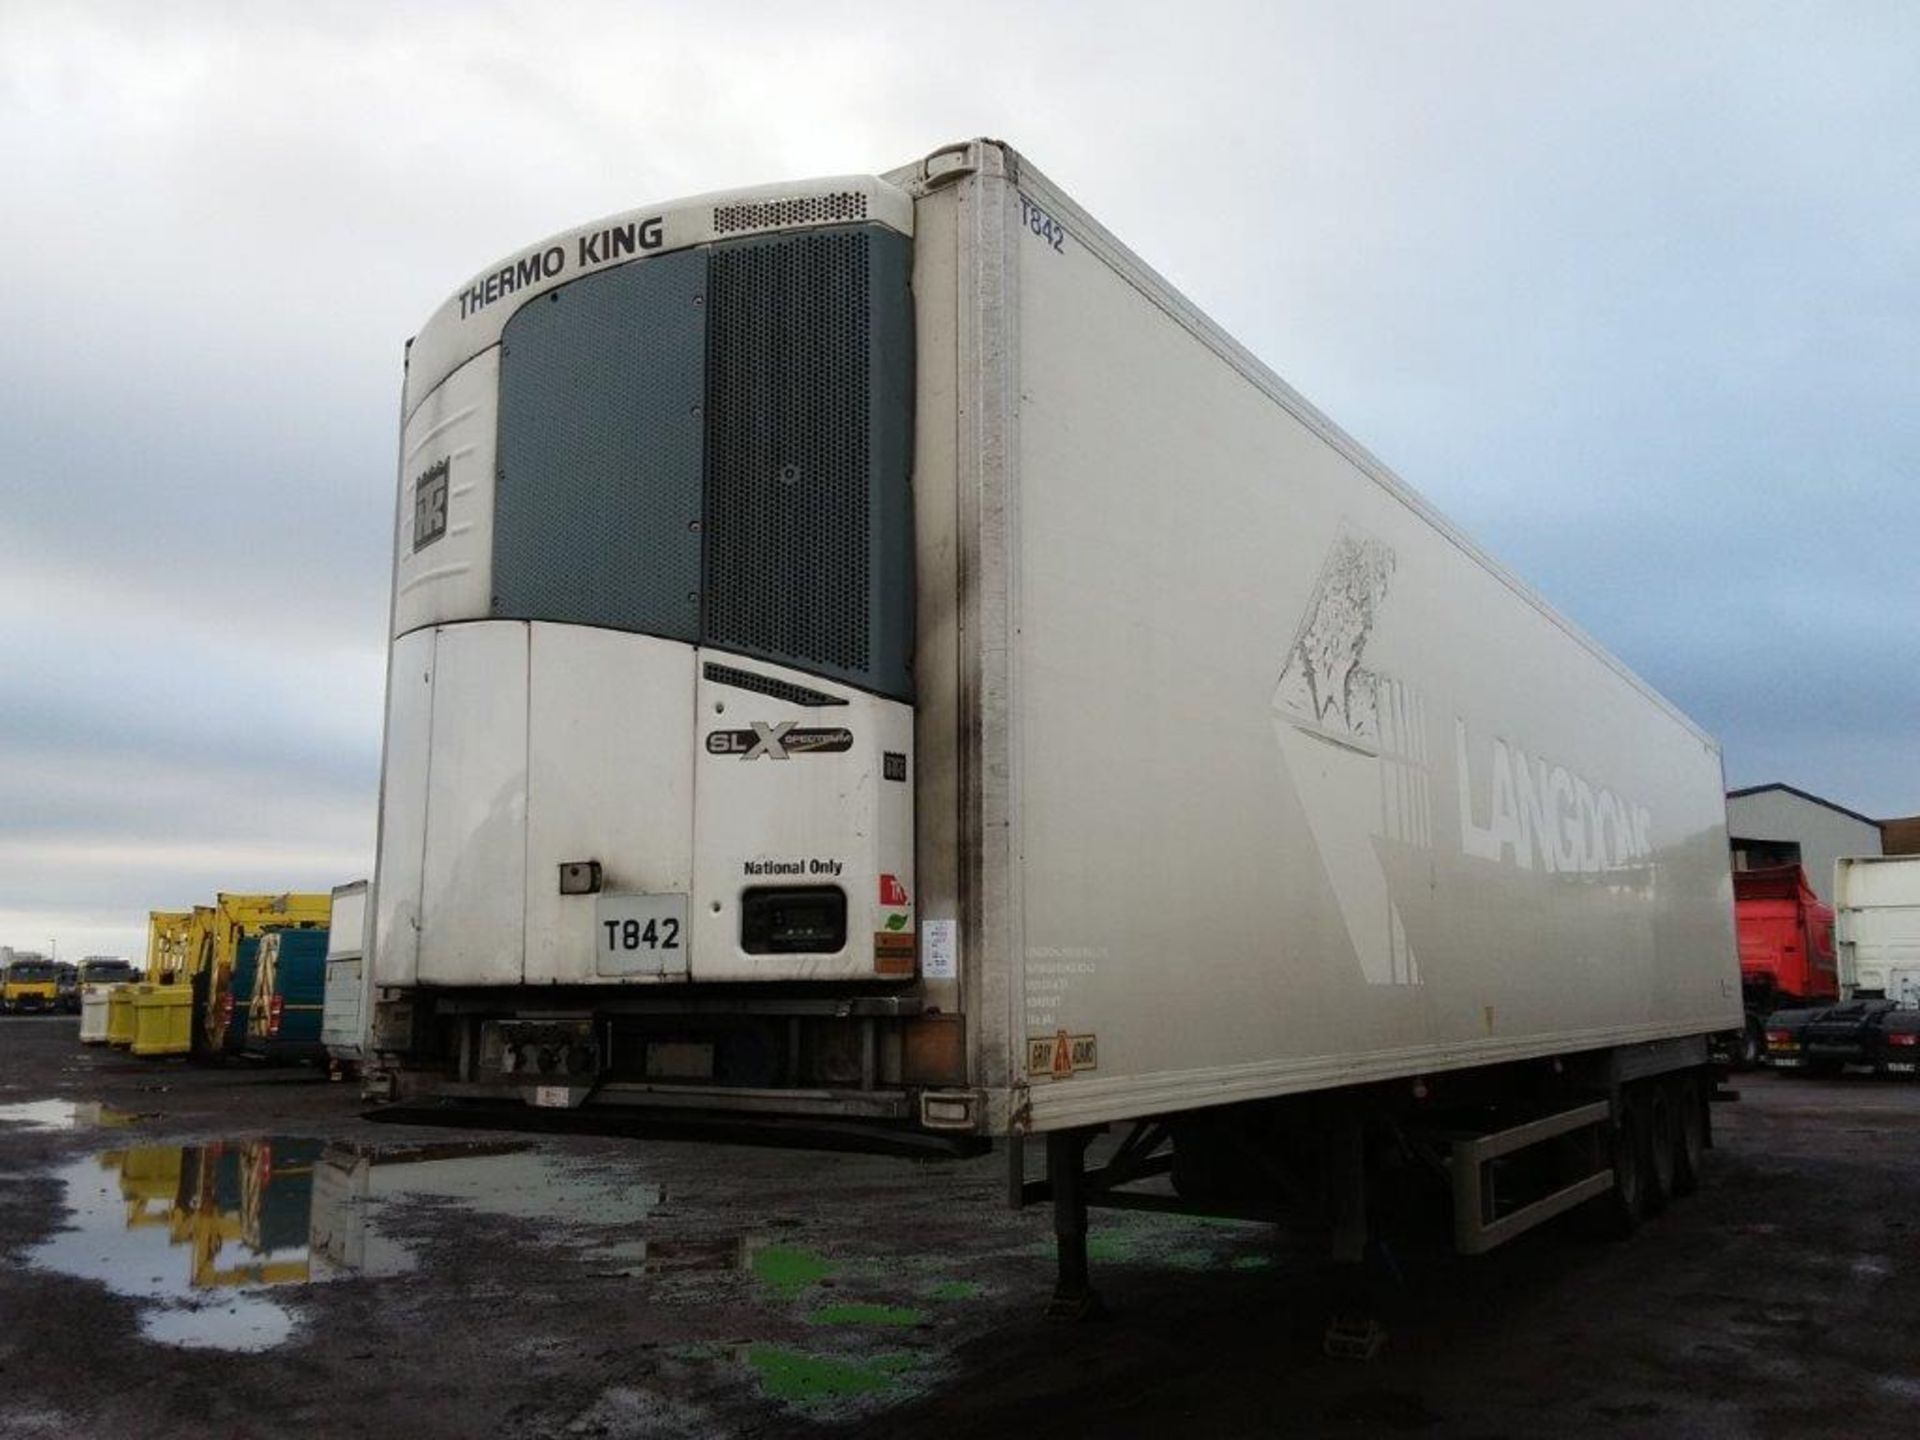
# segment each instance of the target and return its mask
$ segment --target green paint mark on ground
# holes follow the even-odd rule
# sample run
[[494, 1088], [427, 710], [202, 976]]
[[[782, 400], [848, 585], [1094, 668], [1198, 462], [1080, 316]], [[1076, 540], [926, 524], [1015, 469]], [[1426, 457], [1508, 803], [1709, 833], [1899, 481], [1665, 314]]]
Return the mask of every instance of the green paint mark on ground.
[[1133, 1259], [1137, 1243], [1132, 1237], [1115, 1235], [1099, 1236], [1090, 1236], [1087, 1245], [1087, 1253], [1090, 1261], [1115, 1262]]
[[791, 1297], [828, 1276], [832, 1271], [825, 1259], [813, 1252], [790, 1247], [770, 1246], [755, 1252], [750, 1265], [755, 1277], [785, 1297]]
[[1192, 1270], [1211, 1269], [1216, 1262], [1212, 1251], [1200, 1248], [1184, 1248], [1169, 1252], [1165, 1257], [1166, 1264], [1178, 1268]]
[[1232, 1269], [1240, 1271], [1249, 1271], [1269, 1268], [1273, 1262], [1270, 1256], [1256, 1254], [1237, 1256], [1230, 1263]]
[[944, 1281], [935, 1285], [927, 1292], [933, 1300], [944, 1302], [956, 1302], [978, 1298], [983, 1292], [984, 1287], [975, 1282], [965, 1281]]
[[846, 1303], [820, 1308], [808, 1316], [810, 1323], [821, 1324], [875, 1325], [882, 1326], [912, 1326], [923, 1322], [926, 1317], [922, 1310], [867, 1303]]
[[810, 1355], [776, 1346], [756, 1345], [747, 1349], [747, 1361], [756, 1373], [763, 1390], [782, 1401], [801, 1404], [869, 1395], [890, 1389], [898, 1383], [895, 1377], [915, 1363], [912, 1355], [887, 1355], [861, 1363]]

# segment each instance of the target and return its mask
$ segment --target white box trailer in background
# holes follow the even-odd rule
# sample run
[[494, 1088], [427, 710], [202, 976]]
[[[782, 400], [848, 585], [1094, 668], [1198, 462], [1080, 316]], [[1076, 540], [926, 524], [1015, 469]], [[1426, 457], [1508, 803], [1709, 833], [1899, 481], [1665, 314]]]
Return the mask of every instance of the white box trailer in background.
[[1847, 857], [1836, 860], [1834, 877], [1835, 931], [1843, 999], [1884, 998], [1906, 1009], [1920, 1008], [1920, 855], [1876, 857]]
[[[1414, 1152], [1452, 1189], [1460, 1244], [1476, 1250], [1596, 1195], [1624, 1222], [1692, 1179], [1706, 1135], [1707, 1035], [1741, 1024], [1720, 758], [1712, 740], [1480, 551], [1008, 147], [979, 140], [890, 173], [764, 187], [632, 211], [542, 240], [463, 286], [410, 343], [404, 410], [376, 915], [378, 1093], [391, 1098], [678, 1108], [1048, 1140], [1048, 1179], [1015, 1178], [1014, 1195], [1055, 1204], [1065, 1303], [1082, 1304], [1087, 1202], [1329, 1219], [1351, 1255], [1381, 1164]], [[1136, 1127], [1114, 1157], [1087, 1171], [1087, 1137], [1119, 1121]]]
[[362, 880], [333, 888], [327, 948], [322, 1030], [322, 1040], [332, 1067], [356, 1067], [363, 1064], [367, 1024], [370, 1015], [369, 992], [372, 978], [365, 961], [368, 906], [368, 881]]

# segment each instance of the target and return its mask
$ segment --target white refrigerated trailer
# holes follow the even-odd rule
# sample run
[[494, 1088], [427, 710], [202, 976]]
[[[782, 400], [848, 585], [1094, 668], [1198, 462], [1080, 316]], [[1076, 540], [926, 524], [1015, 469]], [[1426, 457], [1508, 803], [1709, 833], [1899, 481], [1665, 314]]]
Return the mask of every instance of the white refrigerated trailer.
[[342, 1073], [342, 1067], [358, 1067], [363, 1065], [371, 980], [366, 961], [366, 937], [368, 914], [368, 881], [361, 880], [332, 888], [323, 1000], [322, 1041], [334, 1074]]
[[1878, 998], [1894, 1002], [1904, 1009], [1920, 1008], [1920, 855], [1844, 857], [1835, 861], [1834, 894], [1837, 948], [1843, 999]]
[[[1707, 1035], [1741, 1024], [1719, 752], [1710, 738], [1482, 552], [1009, 148], [976, 140], [891, 172], [761, 187], [633, 210], [540, 240], [462, 285], [408, 347], [375, 918], [377, 1092], [390, 1098], [672, 1108], [985, 1136], [1048, 1136], [1048, 1179], [1014, 1177], [1014, 1195], [1055, 1204], [1067, 1303], [1083, 1293], [1086, 1202], [1329, 1218], [1350, 1250], [1382, 1164], [1411, 1153], [1454, 1201], [1459, 1243], [1476, 1250], [1589, 1198], [1631, 1218], [1692, 1178], [1706, 1134]], [[1092, 1171], [1087, 1137], [1121, 1121], [1135, 1129]]]

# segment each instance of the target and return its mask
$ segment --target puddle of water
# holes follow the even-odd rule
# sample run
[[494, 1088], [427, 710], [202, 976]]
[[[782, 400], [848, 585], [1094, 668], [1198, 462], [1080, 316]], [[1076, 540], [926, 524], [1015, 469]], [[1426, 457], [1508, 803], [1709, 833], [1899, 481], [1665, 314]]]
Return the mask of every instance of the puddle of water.
[[295, 1317], [287, 1308], [272, 1300], [250, 1295], [236, 1295], [223, 1304], [155, 1307], [143, 1316], [140, 1332], [149, 1342], [183, 1347], [245, 1352], [271, 1349], [288, 1339], [296, 1327]]
[[437, 1199], [501, 1218], [544, 1221], [568, 1229], [603, 1227], [641, 1220], [665, 1198], [659, 1187], [626, 1185], [618, 1178], [531, 1151], [523, 1143], [507, 1142], [423, 1146], [404, 1150], [336, 1145], [325, 1151], [315, 1185], [313, 1236], [315, 1250], [336, 1266], [365, 1274], [395, 1274], [413, 1267], [406, 1249], [371, 1223], [371, 1212], [392, 1199]]
[[56, 1233], [25, 1256], [29, 1265], [100, 1282], [116, 1293], [153, 1303], [142, 1319], [143, 1333], [160, 1342], [246, 1350], [266, 1348], [287, 1338], [296, 1325], [293, 1313], [268, 1298], [253, 1299], [230, 1314], [225, 1308], [240, 1297], [214, 1297], [207, 1292], [247, 1290], [310, 1278], [305, 1229], [312, 1163], [321, 1146], [311, 1141], [300, 1144], [192, 1147], [168, 1146], [133, 1147], [81, 1161], [55, 1173], [63, 1185], [70, 1228]]
[[898, 1387], [903, 1373], [913, 1367], [917, 1359], [909, 1354], [883, 1355], [859, 1361], [815, 1355], [772, 1345], [747, 1346], [743, 1357], [766, 1393], [785, 1402], [804, 1405], [873, 1395]]
[[513, 1143], [372, 1149], [305, 1139], [264, 1139], [193, 1146], [136, 1146], [104, 1153], [54, 1172], [64, 1189], [69, 1224], [26, 1255], [29, 1265], [102, 1283], [113, 1291], [148, 1303], [142, 1333], [155, 1343], [232, 1350], [270, 1349], [293, 1336], [296, 1312], [263, 1290], [348, 1276], [404, 1274], [417, 1263], [409, 1247], [381, 1228], [378, 1213], [389, 1200], [432, 1198], [506, 1218], [544, 1220], [564, 1229], [614, 1225], [643, 1218], [663, 1198], [658, 1187], [633, 1187]]
[[118, 1110], [98, 1102], [59, 1100], [55, 1099], [0, 1105], [0, 1123], [14, 1124], [30, 1130], [61, 1131], [84, 1128], [129, 1126], [142, 1117], [134, 1113]]

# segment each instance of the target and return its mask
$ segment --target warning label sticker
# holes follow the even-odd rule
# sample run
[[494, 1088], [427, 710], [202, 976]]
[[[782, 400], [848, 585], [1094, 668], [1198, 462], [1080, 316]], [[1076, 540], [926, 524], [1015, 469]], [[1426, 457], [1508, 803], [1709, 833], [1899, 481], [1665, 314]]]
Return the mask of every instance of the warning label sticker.
[[1097, 1038], [1094, 1034], [1071, 1035], [1063, 1029], [1050, 1036], [1029, 1038], [1028, 1071], [1030, 1075], [1067, 1078], [1080, 1071], [1097, 1069]]

